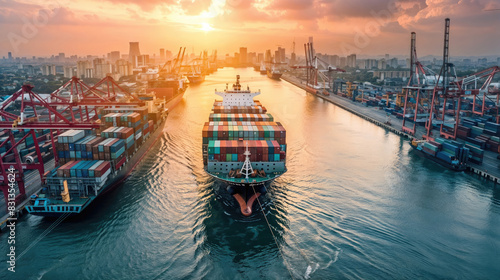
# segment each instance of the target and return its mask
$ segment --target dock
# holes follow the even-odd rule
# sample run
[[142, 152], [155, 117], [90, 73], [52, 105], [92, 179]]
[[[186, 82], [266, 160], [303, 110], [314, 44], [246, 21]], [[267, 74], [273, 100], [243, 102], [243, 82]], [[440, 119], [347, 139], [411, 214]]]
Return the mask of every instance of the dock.
[[[25, 175], [25, 186], [26, 196], [24, 200], [20, 202], [16, 205], [15, 214], [16, 217], [19, 217], [26, 213], [25, 206], [30, 203], [30, 195], [36, 194], [42, 189], [41, 180], [37, 170], [33, 170], [26, 174]], [[6, 202], [2, 199], [0, 202], [0, 211], [1, 215], [0, 222], [0, 233], [6, 226], [7, 219], [11, 216], [6, 212]], [[54, 158], [44, 164], [45, 170], [49, 171], [53, 169], [55, 164]]]
[[[395, 134], [408, 139], [414, 138], [421, 139], [425, 132], [424, 133], [425, 128], [421, 126], [417, 126], [415, 135], [413, 136], [402, 131], [402, 119], [398, 119], [391, 115], [390, 125], [386, 123], [387, 115], [384, 110], [377, 110], [376, 107], [368, 107], [356, 102], [350, 101], [349, 99], [335, 95], [327, 95], [310, 93], [318, 97], [335, 105], [366, 120], [375, 124]], [[500, 160], [497, 159], [497, 154], [490, 151], [485, 151], [484, 157], [482, 165], [472, 163], [468, 163], [467, 170], [470, 173], [475, 174], [495, 183], [500, 183]], [[309, 88], [299, 79], [286, 73], [280, 78], [308, 92], [310, 92]], [[433, 131], [433, 135], [439, 135], [439, 131]]]

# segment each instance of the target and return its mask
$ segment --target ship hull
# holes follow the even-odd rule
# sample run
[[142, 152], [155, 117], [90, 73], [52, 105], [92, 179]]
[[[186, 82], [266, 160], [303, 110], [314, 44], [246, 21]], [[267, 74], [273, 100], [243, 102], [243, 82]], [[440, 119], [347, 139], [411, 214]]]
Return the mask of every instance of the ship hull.
[[205, 76], [201, 75], [199, 76], [187, 76], [188, 80], [189, 80], [190, 84], [194, 84], [203, 82], [205, 80]]
[[185, 89], [181, 90], [180, 90], [178, 94], [171, 99], [171, 100], [166, 103], [166, 108], [170, 111], [177, 106], [177, 105], [182, 99], [184, 95]]
[[414, 149], [417, 154], [421, 156], [431, 160], [438, 164], [451, 170], [459, 172], [460, 171], [465, 171], [467, 167], [464, 165], [455, 165], [447, 162], [439, 158], [426, 153], [424, 151], [420, 150], [410, 142], [410, 146]]
[[[208, 174], [217, 180], [228, 185], [238, 187], [248, 188], [262, 186], [273, 181], [281, 176], [283, 174], [276, 175], [275, 177], [264, 179], [260, 179], [259, 177], [260, 180], [256, 182], [237, 182], [234, 180], [229, 180], [213, 174], [207, 171], [206, 170], [207, 174]], [[254, 178], [250, 178], [250, 180], [256, 179]], [[240, 179], [243, 180], [245, 179]]]
[[272, 73], [268, 71], [267, 74], [268, 77], [272, 79], [279, 80], [280, 80], [280, 79], [282, 75], [282, 73]]
[[[132, 157], [117, 171], [115, 171], [115, 175], [104, 185], [96, 196], [89, 197], [85, 203], [81, 205], [68, 204], [68, 206], [74, 207], [75, 211], [49, 211], [54, 206], [66, 206], [63, 204], [54, 205], [50, 204], [44, 207], [42, 206], [37, 207], [35, 206], [27, 206], [28, 213], [39, 216], [52, 217], [58, 217], [68, 213], [70, 217], [77, 215], [83, 212], [94, 200], [111, 191], [121, 184], [120, 183], [126, 179], [152, 147], [155, 145], [158, 140], [163, 134], [163, 130], [167, 120], [162, 120], [155, 132], [146, 140]], [[183, 93], [181, 93], [166, 104], [169, 109], [174, 107], [182, 97]]]

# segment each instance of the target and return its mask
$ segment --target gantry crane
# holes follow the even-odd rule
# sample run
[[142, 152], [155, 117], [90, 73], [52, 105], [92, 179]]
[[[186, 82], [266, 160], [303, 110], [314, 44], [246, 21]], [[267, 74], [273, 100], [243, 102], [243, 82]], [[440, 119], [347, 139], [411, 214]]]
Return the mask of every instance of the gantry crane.
[[[88, 86], [75, 77], [71, 79], [45, 99], [33, 91], [33, 86], [26, 84], [9, 98], [0, 104], [0, 134], [6, 138], [0, 142], [0, 148], [7, 147], [6, 152], [0, 155], [0, 188], [4, 195], [6, 202], [8, 202], [9, 186], [9, 170], [15, 170], [15, 180], [17, 184], [19, 193], [15, 198], [17, 203], [26, 196], [24, 177], [25, 170], [37, 170], [42, 182], [45, 174], [45, 168], [39, 144], [41, 137], [49, 138], [56, 165], [58, 160], [55, 142], [55, 137], [61, 130], [74, 129], [88, 130], [101, 128], [101, 124], [97, 117], [99, 108], [109, 106], [121, 106], [144, 105], [144, 102], [122, 89], [109, 75], [93, 86]], [[21, 158], [18, 148], [21, 144], [25, 143], [30, 136], [33, 140], [35, 151], [33, 158], [37, 160], [26, 161]], [[28, 131], [21, 138], [15, 139], [14, 130]], [[122, 102], [117, 99], [117, 91], [121, 92], [127, 100]], [[37, 137], [37, 131], [49, 129], [48, 134]], [[21, 105], [18, 111], [12, 107], [17, 100], [20, 100]], [[70, 89], [70, 96], [63, 96], [61, 92]]]

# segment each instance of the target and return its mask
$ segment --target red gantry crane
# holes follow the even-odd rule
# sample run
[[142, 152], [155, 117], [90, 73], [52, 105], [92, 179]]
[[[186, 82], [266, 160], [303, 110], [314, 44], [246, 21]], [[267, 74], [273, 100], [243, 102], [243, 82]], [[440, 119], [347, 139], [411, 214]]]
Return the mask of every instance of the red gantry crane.
[[[498, 103], [500, 91], [495, 87], [490, 86], [496, 74], [500, 71], [499, 67], [492, 67], [461, 79], [457, 78], [455, 68], [453, 64], [449, 62], [449, 40], [450, 20], [448, 17], [445, 21], [445, 27], [443, 57], [443, 64], [435, 87], [434, 88], [430, 109], [430, 116], [426, 126], [427, 134], [423, 137], [427, 139], [432, 139], [432, 123], [440, 125], [440, 136], [449, 139], [456, 139], [458, 126], [460, 122], [460, 116], [462, 101], [469, 97], [473, 99], [472, 113], [482, 116], [486, 113], [486, 100], [489, 99], [496, 105], [491, 109], [496, 112], [495, 116], [497, 123], [499, 121], [498, 110]], [[496, 102], [491, 99], [491, 95], [496, 95]], [[482, 95], [481, 102], [477, 99]]]
[[[291, 68], [298, 69], [306, 69], [306, 84], [310, 91], [317, 94], [321, 92], [325, 95], [329, 95], [327, 89], [332, 79], [331, 74], [334, 72], [345, 72], [345, 70], [333, 66], [317, 57], [314, 52], [313, 43], [305, 43], [304, 46], [306, 61], [306, 66], [291, 66]], [[321, 79], [321, 83], [318, 82], [318, 78]], [[328, 73], [328, 76], [324, 73]]]
[[[407, 86], [403, 88], [404, 96], [402, 131], [415, 136], [416, 128], [416, 124], [420, 122], [424, 123], [428, 120], [430, 112], [429, 104], [430, 94], [435, 86], [435, 79], [436, 75], [428, 68], [427, 71], [434, 75], [427, 75], [425, 67], [418, 61], [416, 49], [416, 33], [412, 31], [411, 35], [410, 58], [410, 74]], [[407, 120], [412, 121], [408, 127], [406, 124]]]
[[[25, 170], [37, 170], [40, 177], [43, 181], [45, 170], [43, 158], [44, 153], [41, 152], [39, 142], [46, 140], [50, 142], [56, 165], [58, 160], [55, 142], [55, 137], [61, 130], [76, 129], [88, 130], [101, 128], [101, 124], [98, 118], [98, 108], [109, 106], [121, 106], [144, 105], [144, 102], [122, 89], [109, 75], [90, 88], [75, 76], [45, 99], [33, 91], [33, 86], [26, 84], [9, 98], [0, 104], [0, 126], [2, 139], [6, 138], [0, 143], [0, 148], [6, 147], [6, 152], [0, 155], [0, 188], [4, 194], [5, 200], [8, 206], [9, 182], [9, 173], [14, 170], [17, 186], [15, 202], [18, 202], [26, 197], [24, 177]], [[21, 158], [18, 148], [26, 143], [28, 138], [34, 142], [34, 151], [31, 160]], [[26, 132], [21, 138], [15, 139], [14, 131], [21, 131]], [[120, 92], [127, 101], [123, 102], [117, 101]], [[48, 135], [36, 135], [41, 130], [49, 130]], [[20, 100], [20, 110], [15, 109], [15, 103]], [[69, 94], [63, 95], [63, 93], [69, 90]]]

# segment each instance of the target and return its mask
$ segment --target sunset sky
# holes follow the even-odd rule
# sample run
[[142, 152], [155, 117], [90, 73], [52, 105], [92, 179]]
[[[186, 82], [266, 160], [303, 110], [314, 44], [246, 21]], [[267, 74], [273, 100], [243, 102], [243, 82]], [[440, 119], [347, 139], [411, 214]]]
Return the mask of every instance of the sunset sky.
[[377, 55], [381, 54], [406, 55], [409, 48], [409, 32], [417, 31], [417, 46], [419, 55], [441, 55], [444, 17], [451, 17], [451, 56], [500, 55], [500, 9], [500, 1], [496, 0], [343, 0], [134, 0], [28, 0], [20, 1], [0, 0], [0, 57], [11, 51], [14, 56], [46, 56], [63, 52], [67, 55], [102, 55], [117, 49], [123, 54], [128, 53], [128, 41], [139, 41], [141, 53], [159, 54], [159, 48], [165, 48], [176, 52], [180, 46], [185, 46], [190, 51], [196, 51], [218, 49], [220, 55], [233, 54], [242, 46], [247, 46], [250, 51], [262, 52], [266, 49], [274, 49], [282, 45], [289, 54], [295, 38], [297, 54], [303, 55], [303, 45], [309, 36], [314, 36], [315, 48], [318, 52], [343, 55], [354, 53], [361, 55]]

